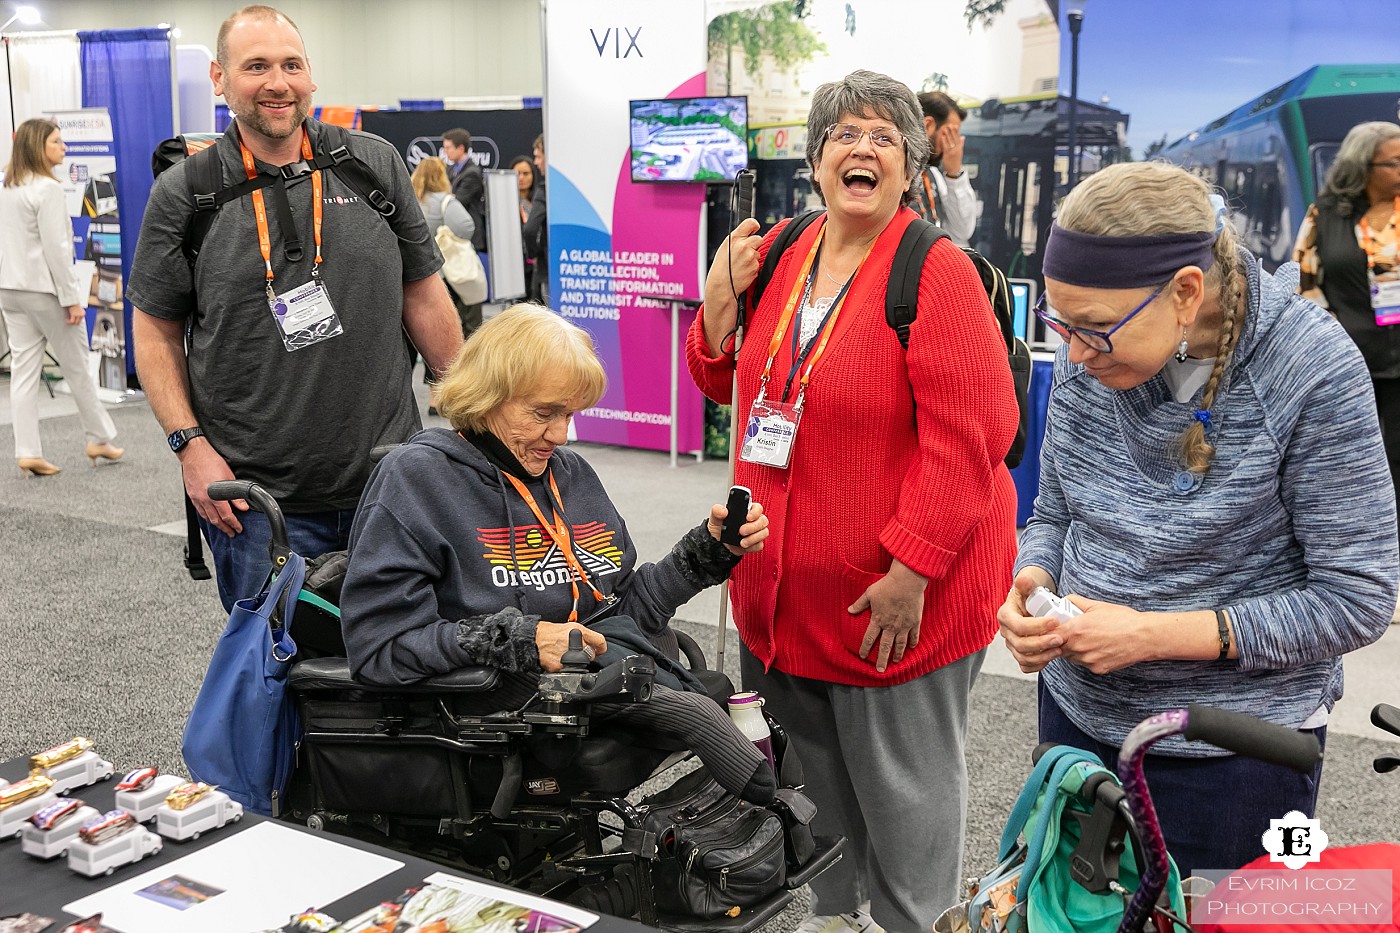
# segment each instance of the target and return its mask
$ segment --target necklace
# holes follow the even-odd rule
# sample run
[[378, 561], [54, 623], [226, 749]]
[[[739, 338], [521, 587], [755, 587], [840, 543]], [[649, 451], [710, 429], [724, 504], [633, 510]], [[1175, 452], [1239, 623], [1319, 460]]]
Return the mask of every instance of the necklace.
[[846, 283], [846, 279], [839, 279], [831, 275], [827, 269], [823, 268], [823, 273], [827, 279], [838, 286], [844, 286]]

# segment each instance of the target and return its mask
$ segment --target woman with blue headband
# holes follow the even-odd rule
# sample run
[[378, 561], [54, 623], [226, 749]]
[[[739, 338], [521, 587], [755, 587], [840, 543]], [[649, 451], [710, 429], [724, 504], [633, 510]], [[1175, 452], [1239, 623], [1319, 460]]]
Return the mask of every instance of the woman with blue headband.
[[[1194, 702], [1243, 712], [1325, 737], [1327, 717], [1342, 689], [1341, 655], [1370, 643], [1384, 633], [1395, 604], [1400, 570], [1395, 529], [1395, 502], [1366, 365], [1341, 325], [1297, 293], [1296, 266], [1268, 274], [1239, 246], [1222, 204], [1200, 179], [1166, 163], [1113, 165], [1084, 181], [1063, 203], [1044, 252], [1045, 299], [1035, 312], [1061, 336], [1047, 418], [1039, 496], [1021, 543], [1012, 590], [998, 614], [1004, 639], [1024, 672], [1039, 672], [1039, 738], [1093, 750], [1112, 767], [1125, 734], [1146, 716]], [[1320, 769], [1303, 776], [1177, 737], [1158, 744], [1146, 767], [1170, 850], [1181, 871], [1236, 868], [1264, 853], [1261, 835], [1292, 809], [1313, 815]], [[1025, 599], [1040, 585], [1065, 596], [1082, 613], [1069, 619], [1033, 618]]]

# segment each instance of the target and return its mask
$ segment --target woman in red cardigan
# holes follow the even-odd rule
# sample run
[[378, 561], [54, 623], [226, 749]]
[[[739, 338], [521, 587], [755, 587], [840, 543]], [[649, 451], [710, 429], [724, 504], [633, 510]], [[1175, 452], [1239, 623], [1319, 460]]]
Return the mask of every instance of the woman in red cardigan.
[[[935, 243], [921, 273], [917, 314], [906, 353], [884, 316], [885, 289], [899, 237], [916, 215], [904, 205], [929, 153], [918, 103], [909, 88], [883, 75], [860, 71], [817, 89], [809, 117], [807, 156], [827, 210], [781, 258], [757, 308], [751, 308], [739, 360], [735, 417], [748, 427], [735, 474], [770, 516], [769, 546], [740, 565], [731, 582], [745, 689], [758, 690], [800, 749], [819, 809], [817, 830], [847, 836], [851, 854], [813, 882], [817, 913], [803, 933], [859, 933], [877, 923], [892, 933], [924, 933], [959, 893], [967, 789], [963, 751], [969, 691], [997, 629], [995, 614], [1009, 584], [1016, 545], [1014, 485], [1003, 462], [1017, 427], [1017, 407], [1003, 343], [974, 267], [948, 239]], [[706, 279], [706, 302], [687, 340], [688, 367], [704, 394], [730, 403], [737, 296], [749, 289], [777, 229], [760, 239], [756, 221], [744, 220], [721, 247]]]

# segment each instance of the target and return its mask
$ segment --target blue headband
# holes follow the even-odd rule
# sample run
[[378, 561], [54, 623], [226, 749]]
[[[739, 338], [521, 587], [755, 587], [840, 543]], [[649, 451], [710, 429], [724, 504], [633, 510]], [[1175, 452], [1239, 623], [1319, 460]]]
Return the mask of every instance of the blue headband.
[[1168, 280], [1182, 267], [1193, 266], [1207, 272], [1214, 262], [1213, 247], [1217, 237], [1216, 232], [1200, 232], [1146, 236], [1117, 237], [1097, 235], [1068, 230], [1054, 223], [1045, 249], [1042, 270], [1045, 277], [1079, 287], [1110, 289], [1124, 289], [1158, 285]]

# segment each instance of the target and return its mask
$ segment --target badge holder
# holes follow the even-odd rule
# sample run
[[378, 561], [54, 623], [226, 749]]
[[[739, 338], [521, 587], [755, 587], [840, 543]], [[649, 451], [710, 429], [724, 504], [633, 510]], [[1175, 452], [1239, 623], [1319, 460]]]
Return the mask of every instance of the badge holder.
[[274, 294], [270, 282], [267, 287], [268, 303], [287, 351], [292, 352], [343, 334], [343, 327], [319, 278], [313, 270], [311, 281], [279, 295]]
[[761, 389], [751, 409], [740, 453], [741, 461], [782, 469], [786, 469], [789, 464], [793, 447], [801, 418], [803, 400], [800, 392], [795, 404], [770, 403], [766, 399], [765, 390]]
[[1394, 270], [1378, 274], [1373, 272], [1369, 274], [1371, 299], [1376, 325], [1381, 326], [1400, 324], [1400, 272]]

